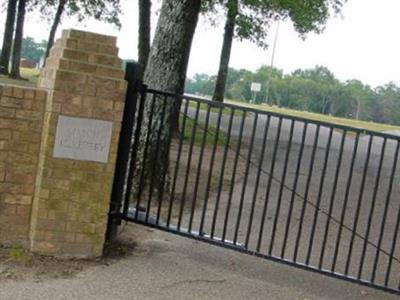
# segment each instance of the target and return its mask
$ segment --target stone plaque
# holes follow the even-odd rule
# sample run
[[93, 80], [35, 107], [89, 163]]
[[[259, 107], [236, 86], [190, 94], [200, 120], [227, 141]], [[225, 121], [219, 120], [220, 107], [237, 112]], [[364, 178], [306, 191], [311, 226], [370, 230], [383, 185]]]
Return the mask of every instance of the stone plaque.
[[112, 122], [107, 121], [81, 118], [64, 116], [60, 115], [58, 119], [53, 156], [57, 158], [64, 158], [78, 160], [100, 162], [107, 163], [108, 159], [111, 138], [112, 130]]

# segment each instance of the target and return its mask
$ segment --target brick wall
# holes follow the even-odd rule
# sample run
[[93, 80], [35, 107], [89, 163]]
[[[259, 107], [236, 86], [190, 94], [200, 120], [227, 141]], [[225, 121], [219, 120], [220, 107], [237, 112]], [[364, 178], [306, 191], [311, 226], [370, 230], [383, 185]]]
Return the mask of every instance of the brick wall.
[[[74, 257], [94, 257], [101, 256], [103, 250], [114, 171], [126, 89], [121, 61], [117, 55], [116, 38], [109, 36], [75, 30], [66, 30], [55, 44], [40, 76], [38, 85], [41, 89], [28, 89], [0, 85], [0, 244], [22, 245], [34, 252], [48, 255]], [[58, 121], [61, 116], [106, 121], [112, 124], [111, 144], [108, 157], [105, 162], [100, 162], [54, 157], [54, 147]]]
[[42, 127], [42, 123], [47, 92], [38, 89], [26, 88], [0, 85], [0, 242], [4, 244], [28, 246], [28, 239], [31, 211], [32, 202], [35, 186], [35, 181], [41, 136]]

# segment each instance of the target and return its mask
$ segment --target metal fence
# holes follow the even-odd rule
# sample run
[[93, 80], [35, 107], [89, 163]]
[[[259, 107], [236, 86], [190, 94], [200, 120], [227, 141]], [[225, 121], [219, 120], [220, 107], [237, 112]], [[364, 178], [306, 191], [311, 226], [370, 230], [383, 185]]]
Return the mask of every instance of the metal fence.
[[[139, 84], [136, 88], [137, 95], [129, 113], [132, 130], [125, 139], [129, 144], [130, 154], [119, 160], [126, 166], [120, 175], [119, 192], [123, 197], [120, 218], [239, 251], [396, 293], [400, 293], [400, 249], [399, 245], [400, 207], [400, 177], [399, 158], [400, 138], [393, 135], [370, 131], [224, 103], [217, 103], [198, 98], [176, 95], [149, 89]], [[168, 167], [162, 173], [152, 161], [150, 151], [157, 153], [161, 135], [171, 120], [169, 108], [177, 102], [181, 102], [179, 116], [179, 134], [174, 135], [168, 142]], [[153, 179], [162, 177], [162, 188], [155, 189]], [[147, 115], [151, 106], [159, 107], [150, 120]], [[146, 164], [150, 162], [147, 182], [144, 178]], [[156, 148], [147, 145], [151, 139]]]

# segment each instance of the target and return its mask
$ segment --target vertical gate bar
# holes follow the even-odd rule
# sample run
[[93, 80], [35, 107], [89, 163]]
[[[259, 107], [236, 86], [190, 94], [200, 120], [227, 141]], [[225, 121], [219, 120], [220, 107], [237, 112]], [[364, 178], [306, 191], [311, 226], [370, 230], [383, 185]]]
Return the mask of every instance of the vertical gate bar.
[[385, 286], [388, 287], [391, 270], [394, 256], [397, 245], [398, 237], [400, 226], [400, 203], [399, 206], [397, 214], [397, 218], [394, 232], [392, 246], [391, 244], [391, 249], [389, 259], [388, 267], [386, 272], [385, 281]]
[[287, 171], [290, 159], [290, 154], [292, 145], [294, 126], [295, 128], [296, 121], [292, 120], [291, 119], [291, 124], [289, 133], [289, 137], [288, 146], [285, 156], [285, 161], [283, 170], [282, 175], [280, 181], [280, 186], [276, 210], [275, 210], [273, 226], [272, 231], [271, 240], [268, 251], [268, 254], [271, 255], [272, 253], [275, 241], [277, 227], [281, 208], [281, 204], [283, 195], [283, 187], [284, 189], [286, 179]]
[[300, 216], [300, 220], [297, 234], [296, 238], [295, 247], [293, 258], [293, 262], [297, 262], [297, 260], [298, 252], [303, 229], [304, 218], [307, 204], [310, 185], [313, 173], [315, 156], [318, 147], [318, 143], [320, 130], [320, 125], [317, 124], [313, 145], [310, 161], [309, 170], [306, 183], [305, 194], [301, 210]]
[[138, 191], [138, 199], [136, 205], [135, 219], [138, 219], [140, 206], [141, 199], [142, 195], [142, 191], [143, 187], [146, 183], [144, 182], [145, 178], [145, 170], [148, 152], [148, 148], [150, 137], [151, 132], [151, 128], [153, 120], [154, 110], [155, 104], [154, 93], [151, 101], [152, 101], [150, 105], [150, 113], [147, 126], [147, 133], [144, 147], [143, 158], [139, 180]]
[[264, 225], [268, 207], [271, 187], [276, 160], [278, 147], [279, 146], [282, 124], [282, 117], [279, 117], [276, 139], [273, 151], [271, 167], [270, 168], [268, 181], [266, 191], [263, 208], [261, 220], [260, 225], [260, 229], [257, 244], [257, 252], [260, 252], [261, 245], [263, 237], [264, 229]]
[[[310, 265], [309, 264], [311, 257], [315, 235], [316, 228], [318, 221], [319, 211], [321, 203], [323, 191], [323, 188], [325, 184], [326, 173], [331, 151], [331, 146], [333, 135], [333, 128], [330, 129], [328, 140], [326, 146], [324, 161], [321, 174], [318, 191], [312, 222], [311, 230], [308, 243], [308, 248], [305, 263], [306, 265]], [[346, 136], [346, 130], [342, 134], [342, 138], [341, 142], [343, 143]]]
[[205, 124], [203, 129], [203, 133], [202, 140], [200, 148], [200, 152], [197, 169], [195, 183], [194, 187], [194, 191], [191, 210], [188, 228], [188, 230], [191, 234], [192, 230], [193, 222], [197, 200], [197, 196], [200, 177], [201, 170], [203, 161], [204, 151], [205, 146], [207, 138], [210, 114], [211, 107], [208, 103], [207, 107], [205, 120]]
[[373, 199], [371, 205], [370, 212], [368, 218], [367, 227], [366, 231], [365, 236], [362, 253], [360, 261], [359, 269], [357, 278], [360, 279], [362, 275], [367, 247], [369, 240], [370, 231], [373, 217], [373, 214], [375, 210], [376, 201], [377, 195], [379, 189], [382, 167], [386, 149], [387, 138], [384, 138], [383, 143], [381, 150], [381, 154], [379, 164], [379, 166], [375, 183], [373, 194]]
[[[320, 256], [319, 261], [319, 267], [321, 270], [324, 258], [326, 246], [328, 238], [332, 215], [335, 202], [339, 176], [342, 165], [342, 161], [344, 150], [346, 132], [345, 130], [342, 134], [341, 144], [340, 145], [338, 161], [337, 160], [335, 175], [332, 190], [329, 206], [328, 210], [327, 217], [325, 224], [325, 229], [323, 239]], [[340, 223], [339, 226], [343, 226]]]
[[168, 210], [167, 227], [170, 227], [170, 224], [172, 215], [172, 211], [175, 194], [176, 185], [179, 169], [181, 156], [184, 137], [184, 132], [185, 134], [187, 116], [189, 104], [190, 101], [187, 98], [186, 101], [182, 120], [181, 131], [179, 139], [179, 143], [177, 157], [175, 166], [172, 186], [170, 196], [170, 201]]
[[208, 207], [208, 201], [213, 170], [214, 166], [215, 158], [216, 151], [219, 140], [220, 127], [222, 114], [223, 107], [221, 106], [219, 109], [217, 120], [216, 128], [216, 132], [213, 145], [210, 161], [208, 179], [207, 178], [206, 190], [203, 208], [202, 210], [201, 221], [199, 231], [200, 234], [203, 235], [204, 224], [204, 220], [206, 215], [207, 205]]
[[142, 85], [140, 89], [140, 96], [137, 119], [135, 127], [134, 139], [132, 147], [131, 158], [128, 177], [124, 204], [123, 211], [123, 215], [126, 216], [128, 215], [130, 203], [130, 197], [132, 190], [133, 182], [133, 178], [135, 174], [136, 169], [137, 157], [138, 148], [140, 143], [140, 137], [143, 120], [144, 107], [146, 96], [146, 86]]
[[398, 141], [397, 143], [396, 152], [395, 150], [393, 165], [390, 180], [388, 187], [388, 190], [385, 204], [383, 216], [382, 217], [381, 228], [375, 256], [373, 268], [373, 272], [371, 278], [371, 282], [375, 283], [376, 270], [378, 266], [379, 259], [380, 253], [380, 249], [382, 244], [383, 238], [385, 231], [386, 220], [390, 201], [392, 195], [393, 185], [394, 179], [395, 179], [398, 161], [398, 157], [400, 148], [400, 144]]
[[121, 222], [121, 210], [124, 193], [131, 143], [132, 141], [133, 127], [135, 123], [135, 117], [138, 95], [141, 84], [139, 80], [138, 64], [128, 63], [126, 68], [125, 79], [128, 82], [123, 116], [119, 138], [115, 172], [113, 182], [110, 205], [106, 236], [106, 240], [111, 240], [116, 237], [117, 229]]
[[283, 244], [281, 252], [282, 259], [285, 255], [286, 246], [291, 222], [294, 204], [294, 200], [295, 200], [300, 170], [302, 162], [305, 143], [306, 136], [308, 127], [308, 122], [304, 122], [299, 153], [297, 160], [296, 172], [295, 175], [290, 203], [289, 208], [288, 215], [285, 227], [285, 231], [284, 235]]
[[246, 237], [245, 244], [245, 248], [248, 248], [252, 227], [254, 214], [255, 206], [257, 198], [259, 183], [261, 177], [261, 173], [263, 166], [267, 140], [269, 129], [270, 119], [270, 115], [267, 115], [267, 119], [266, 124], [264, 128], [264, 131], [262, 143], [261, 156], [259, 160], [258, 168], [254, 190], [249, 220]]
[[363, 198], [365, 189], [365, 184], [367, 176], [367, 172], [369, 167], [373, 137], [371, 134], [369, 139], [365, 162], [364, 163], [364, 167], [362, 180], [360, 188], [359, 196], [356, 208], [356, 212], [355, 213], [353, 226], [351, 231], [352, 233], [347, 255], [347, 259], [344, 273], [346, 277], [348, 274], [349, 269], [353, 250], [354, 242], [358, 227], [358, 222]]
[[331, 270], [333, 272], [335, 272], [336, 268], [337, 259], [339, 252], [340, 245], [342, 234], [343, 226], [340, 225], [344, 223], [347, 208], [347, 204], [349, 199], [350, 188], [352, 183], [354, 167], [358, 149], [359, 139], [360, 134], [358, 131], [356, 134], [355, 143], [353, 147], [353, 150], [347, 183], [346, 189], [345, 192], [344, 202], [342, 208], [340, 219], [339, 228], [336, 240], [336, 244], [332, 263]]
[[224, 221], [222, 239], [223, 243], [225, 241], [226, 233], [229, 219], [231, 204], [233, 193], [235, 182], [237, 166], [239, 158], [241, 147], [243, 132], [245, 121], [247, 115], [247, 111], [242, 111], [242, 116], [240, 126], [236, 152], [235, 156], [234, 165], [232, 172], [231, 182], [230, 186], [229, 195], [226, 212]]
[[188, 156], [188, 161], [185, 176], [183, 191], [181, 199], [181, 203], [180, 207], [179, 216], [177, 227], [177, 230], [180, 231], [183, 215], [185, 203], [186, 200], [185, 200], [187, 189], [188, 180], [189, 176], [192, 157], [195, 137], [197, 126], [199, 114], [200, 106], [200, 102], [197, 102], [196, 105], [195, 119], [193, 120], [193, 124], [189, 149]]
[[257, 130], [258, 114], [259, 113], [255, 113], [253, 125], [251, 138], [248, 152], [246, 165], [244, 177], [243, 181], [243, 185], [241, 193], [238, 211], [238, 213], [235, 230], [233, 242], [234, 245], [236, 245], [238, 237], [242, 214], [244, 199], [246, 191], [248, 177], [251, 161], [252, 156], [252, 152], [254, 144], [255, 135]]
[[216, 202], [214, 210], [210, 236], [212, 240], [214, 237], [216, 222], [218, 214], [220, 200], [221, 196], [222, 188], [224, 181], [224, 175], [226, 162], [230, 144], [231, 135], [233, 119], [234, 118], [235, 110], [234, 108], [231, 108], [231, 111], [228, 126], [227, 135], [227, 139], [225, 143], [224, 151], [222, 161], [220, 175], [218, 184], [218, 188]]

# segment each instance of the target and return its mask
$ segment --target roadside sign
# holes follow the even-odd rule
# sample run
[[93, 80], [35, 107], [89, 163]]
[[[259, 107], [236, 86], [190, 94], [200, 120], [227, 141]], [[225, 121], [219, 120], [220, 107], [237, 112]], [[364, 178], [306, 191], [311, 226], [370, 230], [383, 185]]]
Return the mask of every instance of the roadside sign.
[[261, 83], [253, 82], [251, 84], [251, 91], [254, 92], [259, 92], [261, 91], [261, 87], [262, 87]]

